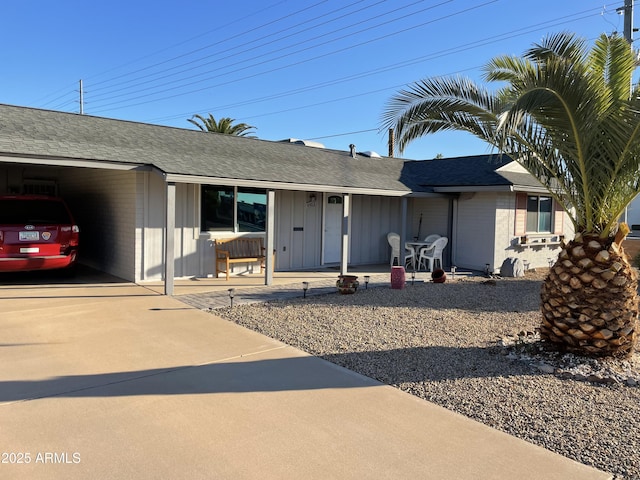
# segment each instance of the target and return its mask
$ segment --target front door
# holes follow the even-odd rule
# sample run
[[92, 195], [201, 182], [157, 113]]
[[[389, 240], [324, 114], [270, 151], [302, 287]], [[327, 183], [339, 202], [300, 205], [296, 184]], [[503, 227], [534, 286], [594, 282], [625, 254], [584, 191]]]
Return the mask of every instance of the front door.
[[343, 208], [343, 200], [341, 195], [335, 195], [325, 194], [324, 211], [324, 234], [323, 263], [326, 264], [340, 263], [341, 255], [342, 224]]

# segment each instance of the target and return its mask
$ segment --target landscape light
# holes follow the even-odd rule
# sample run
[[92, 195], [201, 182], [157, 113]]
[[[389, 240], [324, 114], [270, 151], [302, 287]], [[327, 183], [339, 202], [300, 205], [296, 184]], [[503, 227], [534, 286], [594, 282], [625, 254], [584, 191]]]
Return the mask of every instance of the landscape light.
[[228, 289], [228, 292], [230, 300], [230, 306], [232, 309], [233, 305], [233, 299], [235, 295], [235, 288], [232, 288]]

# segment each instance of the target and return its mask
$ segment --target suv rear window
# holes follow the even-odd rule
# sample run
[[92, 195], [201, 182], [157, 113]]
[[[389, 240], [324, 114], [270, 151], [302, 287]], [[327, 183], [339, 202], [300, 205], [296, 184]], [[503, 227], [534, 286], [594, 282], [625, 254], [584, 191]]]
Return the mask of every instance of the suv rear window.
[[0, 199], [0, 224], [31, 224], [35, 225], [68, 224], [72, 223], [67, 210], [62, 202], [44, 199], [25, 200], [23, 199]]

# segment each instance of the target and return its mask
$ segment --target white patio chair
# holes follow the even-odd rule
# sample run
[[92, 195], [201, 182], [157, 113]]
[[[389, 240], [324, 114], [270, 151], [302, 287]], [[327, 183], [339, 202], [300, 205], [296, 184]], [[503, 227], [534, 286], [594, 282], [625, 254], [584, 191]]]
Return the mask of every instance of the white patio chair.
[[432, 243], [439, 238], [441, 238], [441, 235], [437, 234], [431, 234], [426, 237], [425, 236], [424, 242], [427, 243]]
[[395, 264], [401, 266], [406, 266], [409, 262], [413, 262], [414, 256], [413, 254], [405, 255], [403, 259], [404, 263], [400, 263], [400, 235], [394, 232], [390, 232], [387, 236], [387, 240], [391, 247], [391, 251], [390, 266], [394, 266], [394, 261], [398, 262]]
[[443, 263], [442, 260], [442, 253], [448, 242], [448, 237], [440, 237], [434, 241], [431, 247], [422, 249], [420, 252], [418, 263], [418, 268], [422, 269], [423, 263], [425, 269], [428, 271], [432, 271], [435, 269], [436, 261], [438, 262], [438, 268], [442, 268]]

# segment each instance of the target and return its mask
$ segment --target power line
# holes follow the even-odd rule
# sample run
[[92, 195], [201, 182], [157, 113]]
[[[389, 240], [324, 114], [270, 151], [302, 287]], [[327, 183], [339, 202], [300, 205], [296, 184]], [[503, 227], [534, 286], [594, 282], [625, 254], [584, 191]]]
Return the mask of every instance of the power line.
[[[242, 47], [254, 44], [259, 41], [272, 37], [291, 29], [291, 27], [277, 31], [261, 37], [227, 49], [223, 52], [216, 52], [166, 69], [159, 72], [152, 73], [121, 82], [116, 83], [115, 85], [97, 88], [93, 91], [100, 91], [146, 78], [161, 75], [165, 72], [200, 62], [206, 59], [226, 53], [229, 55], [218, 60], [181, 70], [175, 73], [164, 75], [155, 79], [158, 80], [190, 71], [215, 62], [236, 56], [296, 35], [302, 32], [307, 32], [310, 30], [331, 22], [336, 19], [327, 20], [317, 25], [270, 41], [239, 52], [231, 54], [230, 52]], [[182, 58], [196, 52], [211, 48], [211, 47], [225, 43], [234, 38], [237, 38], [276, 22], [277, 21], [273, 21], [258, 27], [195, 50], [188, 53], [151, 66], [140, 69], [127, 75], [133, 74], [142, 71]], [[335, 13], [346, 9], [354, 5], [361, 3], [366, 0], [359, 0], [353, 3], [332, 11], [328, 13]], [[326, 18], [327, 14], [323, 14], [296, 25], [301, 27], [307, 23], [316, 20]], [[109, 91], [104, 94], [98, 94], [97, 97], [120, 91], [127, 87]], [[150, 80], [132, 85], [133, 87], [151, 82], [156, 80]], [[371, 6], [348, 13], [351, 15]], [[374, 5], [385, 2], [387, 0], [378, 0]], [[278, 22], [292, 15], [288, 15], [277, 20]], [[295, 13], [298, 13], [309, 9], [304, 9]]]
[[[363, 42], [309, 58], [271, 69], [213, 85], [162, 97], [157, 99], [140, 102], [118, 107], [104, 108], [140, 99], [174, 90], [173, 88], [137, 96], [128, 100], [124, 100], [107, 103], [97, 110], [97, 112], [111, 111], [150, 103], [160, 100], [164, 100], [219, 87], [224, 85], [259, 76], [288, 68], [332, 55], [381, 40], [386, 38], [437, 22], [496, 2], [499, 0], [490, 0], [481, 4], [461, 10], [457, 12], [421, 23], [390, 34], [379, 36]], [[216, 76], [212, 77], [180, 86], [184, 87], [203, 82], [218, 77]], [[268, 62], [264, 61], [229, 73], [232, 73]]]
[[[302, 48], [292, 52], [288, 52], [274, 58], [263, 59], [268, 55], [284, 52], [290, 48], [324, 38], [331, 34], [344, 32], [343, 27], [330, 32], [321, 34], [294, 45], [283, 47], [223, 66], [217, 68], [228, 68], [246, 63], [252, 60], [261, 60], [237, 69], [195, 81], [190, 81], [176, 87], [169, 88], [144, 95], [132, 98], [132, 100], [162, 93], [173, 90], [175, 88], [181, 88], [205, 82], [220, 77], [226, 76], [282, 59], [285, 59], [293, 55], [317, 48], [364, 32], [365, 33], [373, 29], [382, 25], [386, 25], [439, 6], [445, 3], [449, 3], [454, 0], [444, 0], [443, 2], [419, 11], [411, 13], [384, 23], [367, 27], [357, 31], [351, 31], [347, 34], [337, 38], [326, 40], [308, 47]], [[382, 14], [351, 24], [352, 26], [368, 22], [372, 20], [396, 13], [398, 11], [424, 1], [420, 0], [411, 4], [400, 7], [395, 6], [390, 10]], [[178, 79], [151, 87], [135, 90], [132, 92], [112, 97], [117, 98], [147, 91], [185, 81], [182, 79]], [[125, 102], [125, 100], [108, 103], [102, 107]], [[210, 71], [200, 73], [194, 76], [201, 76], [211, 72]], [[227, 83], [206, 87], [213, 88], [226, 84]], [[236, 54], [225, 57], [226, 58], [233, 58]], [[246, 50], [241, 53], [251, 50]]]
[[[350, 99], [374, 94], [389, 90], [396, 90], [408, 84], [401, 84], [390, 87], [387, 87], [354, 95], [322, 101], [313, 104], [303, 105], [291, 108], [251, 116], [252, 119], [261, 117], [291, 112], [292, 111], [301, 110], [331, 103], [341, 102]], [[381, 131], [376, 128], [352, 132], [334, 134], [318, 137], [308, 138], [308, 140], [315, 140], [368, 132], [375, 131]], [[506, 37], [501, 40], [491, 41], [484, 42], [481, 46], [498, 41], [512, 38], [530, 33], [536, 30], [531, 30], [534, 26], [530, 26], [515, 30], [515, 32], [528, 28], [528, 31]], [[553, 23], [552, 25], [547, 25], [546, 24], [550, 22], [544, 22], [535, 26], [544, 25], [549, 26], [555, 26], [590, 17], [591, 15], [587, 15], [576, 19]], [[438, 75], [438, 77], [445, 77], [461, 73], [465, 71], [474, 70], [480, 67], [476, 66], [454, 72]], [[455, 51], [434, 56], [433, 58], [460, 52], [457, 48]], [[575, 14], [560, 18], [572, 17], [579, 14]], [[506, 36], [506, 33], [498, 36]], [[212, 109], [206, 109], [209, 111]]]
[[[153, 53], [136, 59], [98, 74], [87, 77], [91, 78], [103, 75], [110, 72], [138, 62], [169, 50], [176, 47], [190, 42], [207, 35], [217, 30], [212, 29], [166, 48], [157, 51]], [[170, 59], [162, 61], [152, 65], [102, 81], [95, 84], [97, 85], [114, 80], [121, 77], [142, 71], [155, 66], [161, 65], [182, 57], [187, 56], [210, 47], [207, 45]], [[259, 14], [272, 8], [278, 5], [286, 2], [286, 0], [282, 0], [276, 3], [226, 24], [219, 28], [220, 30]], [[323, 0], [322, 4], [328, 0]]]
[[379, 131], [379, 129], [375, 128], [373, 129], [369, 129], [350, 132], [336, 134], [321, 136], [319, 137], [309, 138], [306, 140], [319, 140], [338, 137], [358, 134], [363, 133], [369, 133], [375, 131]]
[[[451, 55], [521, 36], [541, 29], [560, 25], [585, 19], [593, 16], [593, 11], [598, 9], [590, 9], [566, 16], [513, 30], [456, 46], [411, 59], [329, 81], [318, 83], [293, 90], [256, 98], [236, 103], [215, 106], [201, 109], [205, 111], [212, 111], [223, 110], [276, 99], [299, 94], [324, 88], [374, 75]], [[179, 114], [157, 118], [151, 121], [161, 121], [187, 117], [193, 114], [192, 111]], [[275, 113], [281, 113], [302, 108], [309, 108], [309, 106], [295, 108], [288, 110], [281, 110]], [[389, 90], [398, 88], [404, 85], [394, 85], [381, 90]], [[479, 67], [471, 67], [453, 73], [458, 73], [478, 68]], [[253, 118], [275, 114], [269, 113], [251, 116]], [[344, 100], [342, 98], [335, 100], [329, 100], [320, 104]], [[379, 93], [380, 89], [365, 93], [368, 94]], [[310, 106], [320, 105], [316, 103]]]
[[[348, 81], [353, 81], [366, 75], [371, 75], [384, 72], [392, 68], [396, 68], [430, 60], [431, 60], [440, 56], [450, 55], [459, 51], [464, 51], [451, 48], [425, 56], [420, 57], [407, 61], [398, 63], [391, 66], [378, 68], [372, 71], [352, 75], [338, 79], [306, 87], [299, 88], [293, 91], [288, 92], [284, 92], [250, 100], [245, 100], [238, 103], [225, 105], [224, 108], [247, 105], [253, 103], [257, 103], [284, 97], [291, 95], [296, 95], [313, 89], [322, 88]], [[376, 41], [376, 39], [373, 39], [356, 45], [352, 45], [330, 53], [284, 66], [264, 72], [260, 72], [254, 75], [247, 76], [233, 81], [237, 81], [249, 78], [268, 73], [272, 71], [278, 70], [286, 68], [313, 60], [313, 59], [334, 54], [337, 52], [344, 51], [371, 42]], [[500, 38], [500, 35], [499, 35], [486, 38], [480, 41], [485, 41], [485, 43], [479, 44], [475, 41], [473, 45], [466, 44], [468, 49], [473, 48], [490, 43], [493, 43], [514, 37]], [[579, 18], [573, 18], [574, 17], [582, 13], [593, 11], [596, 9], [591, 9], [561, 18], [572, 18], [570, 21], [576, 21], [589, 17], [587, 16]], [[61, 100], [66, 97], [67, 93], [57, 97], [52, 100], [48, 101], [46, 105], [48, 105]], [[190, 112], [169, 117], [162, 117], [165, 119], [190, 116], [193, 112]], [[330, 103], [337, 100], [329, 100], [327, 101], [308, 106], [296, 107], [295, 110], [302, 108], [307, 108], [324, 103]], [[63, 103], [60, 103], [54, 107], [62, 108], [74, 102], [70, 100], [68, 100]], [[260, 116], [272, 115], [278, 113], [282, 113], [290, 110], [285, 109], [277, 112], [264, 113], [259, 115]], [[176, 95], [172, 95], [165, 98], [173, 98], [173, 97], [186, 95], [193, 92], [184, 92]], [[226, 82], [219, 84], [207, 88], [213, 88], [227, 84], [230, 82]], [[397, 34], [400, 32], [394, 32], [394, 33], [381, 37], [377, 37], [378, 39]], [[363, 93], [366, 94], [370, 94], [377, 93], [381, 90], [375, 90], [377, 91]], [[213, 107], [203, 110], [214, 110], [221, 107]], [[549, 26], [552, 21], [544, 22], [542, 24]], [[554, 25], [565, 23], [570, 23], [567, 21], [565, 22], [556, 22]], [[160, 63], [161, 64], [167, 63], [172, 60], [168, 60]], [[484, 5], [484, 4], [474, 7], [478, 8]], [[153, 100], [154, 101], [158, 101], [164, 98]], [[303, 23], [297, 24], [297, 26], [305, 24]], [[199, 89], [194, 91], [200, 91], [205, 89]], [[534, 27], [524, 27], [529, 29]], [[361, 2], [355, 2], [354, 5]], [[294, 34], [291, 34], [286, 37], [289, 37]], [[390, 89], [396, 87], [387, 87]], [[127, 108], [125, 106], [118, 108]], [[228, 72], [227, 74], [234, 73], [232, 72]], [[490, 4], [494, 2], [486, 2]], [[144, 103], [151, 103], [149, 102], [141, 102]], [[507, 33], [501, 35], [507, 35]], [[461, 46], [455, 48], [461, 48]], [[129, 99], [130, 101], [135, 99]], [[236, 46], [235, 48], [240, 48]]]

